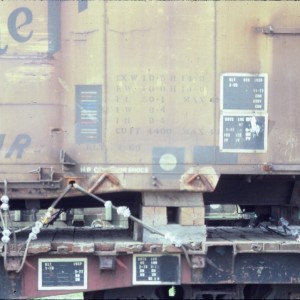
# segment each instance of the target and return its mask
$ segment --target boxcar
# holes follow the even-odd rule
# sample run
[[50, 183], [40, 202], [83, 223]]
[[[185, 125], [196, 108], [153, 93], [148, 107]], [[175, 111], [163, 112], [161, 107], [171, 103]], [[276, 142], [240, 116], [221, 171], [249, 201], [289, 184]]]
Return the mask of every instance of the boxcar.
[[300, 151], [299, 126], [300, 64], [299, 54], [300, 36], [300, 7], [296, 1], [93, 1], [42, 1], [0, 1], [0, 182], [1, 202], [0, 283], [7, 288], [0, 290], [0, 298], [23, 298], [83, 292], [85, 299], [149, 298], [154, 299], [278, 299], [283, 298], [298, 299], [300, 278], [299, 195]]

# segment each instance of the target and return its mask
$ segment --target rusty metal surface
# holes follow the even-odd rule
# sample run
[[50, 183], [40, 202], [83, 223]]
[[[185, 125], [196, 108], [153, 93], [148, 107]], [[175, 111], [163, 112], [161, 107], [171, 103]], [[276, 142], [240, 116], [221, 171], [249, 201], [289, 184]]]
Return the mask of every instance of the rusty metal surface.
[[[261, 252], [274, 253], [278, 252], [285, 253], [300, 253], [300, 243], [292, 236], [284, 237], [279, 234], [267, 232], [259, 228], [245, 228], [223, 227], [207, 227], [207, 240], [204, 245], [207, 247], [219, 245], [222, 246], [232, 246], [235, 254], [242, 253], [254, 253]], [[279, 232], [282, 232], [281, 228]]]
[[[290, 173], [298, 173], [298, 167], [293, 167], [299, 160], [297, 131], [298, 125], [298, 111], [295, 95], [299, 94], [298, 38], [296, 34], [300, 25], [297, 16], [298, 7], [296, 3], [242, 1], [234, 2], [155, 2], [149, 3], [127, 2], [122, 3], [91, 1], [82, 8], [77, 2], [43, 1], [37, 4], [20, 0], [13, 4], [6, 1], [1, 3], [1, 37], [2, 45], [0, 59], [2, 72], [1, 85], [6, 88], [0, 99], [2, 126], [0, 136], [1, 178], [24, 183], [45, 181], [40, 177], [30, 174], [31, 170], [52, 168], [54, 180], [75, 177], [87, 182], [85, 188], [96, 188], [96, 181], [100, 180], [97, 191], [166, 189], [181, 190], [180, 179], [191, 167], [210, 165], [216, 174], [227, 173], [264, 174], [270, 172], [262, 165], [271, 164], [273, 173], [288, 172], [279, 166], [291, 165]], [[265, 110], [269, 130], [265, 133], [267, 144], [266, 151], [243, 153], [223, 153], [219, 151], [221, 105], [221, 77], [223, 73], [246, 74], [267, 74], [267, 97]], [[189, 185], [190, 190], [212, 191], [213, 187], [204, 179], [203, 187]], [[16, 18], [23, 14], [25, 19], [23, 29], [17, 29], [20, 21]], [[44, 196], [58, 194], [54, 191], [45, 191], [37, 187]], [[21, 127], [13, 125], [15, 120], [22, 123]], [[20, 191], [13, 196], [22, 197]], [[65, 185], [67, 180], [62, 180], [61, 185]]]
[[[138, 254], [177, 253], [182, 255], [181, 264], [181, 284], [188, 284], [194, 283], [203, 284], [242, 284], [249, 283], [254, 284], [259, 283], [272, 284], [281, 283], [294, 284], [299, 282], [299, 265], [300, 243], [291, 237], [283, 237], [257, 229], [224, 227], [220, 228], [209, 227], [207, 241], [195, 248], [191, 245], [186, 248], [186, 253], [180, 248], [160, 243], [143, 243], [134, 241], [128, 232], [92, 230], [83, 228], [79, 229], [48, 229], [43, 231], [38, 240], [32, 241], [22, 274], [22, 286], [18, 287], [17, 292], [26, 297], [54, 295], [67, 291], [43, 291], [37, 289], [38, 259], [42, 257], [55, 258], [88, 257], [88, 284], [87, 291], [132, 286], [131, 280], [132, 272], [132, 254]], [[100, 270], [100, 257], [104, 259], [111, 257], [115, 263], [113, 268], [104, 267]], [[18, 233], [19, 242], [25, 241], [28, 233]], [[10, 267], [14, 268], [14, 259], [17, 257], [9, 256]], [[9, 276], [2, 273], [0, 280], [8, 280]], [[20, 284], [15, 277], [15, 284]], [[186, 254], [190, 258], [188, 263]], [[284, 271], [278, 273], [279, 269]]]
[[[101, 255], [103, 253], [110, 253], [113, 255], [125, 253], [129, 254], [142, 252], [147, 253], [167, 252], [174, 253], [182, 252], [181, 248], [176, 247], [170, 244], [165, 240], [156, 243], [152, 242], [146, 243], [135, 241], [132, 236], [127, 230], [123, 231], [110, 230], [101, 230], [86, 228], [67, 228], [65, 229], [44, 229], [37, 240], [31, 242], [28, 250], [30, 255], [35, 255], [43, 253], [72, 254], [76, 253]], [[277, 234], [264, 231], [258, 228], [215, 227], [207, 227], [207, 240], [198, 245], [198, 250], [188, 248], [188, 253], [192, 255], [201, 254], [206, 254], [209, 248], [215, 246], [230, 246], [236, 255], [242, 253], [296, 253], [300, 254], [300, 243], [292, 236], [281, 236]], [[20, 247], [22, 246], [22, 241], [25, 241], [28, 236], [28, 232], [18, 233], [18, 239]], [[14, 244], [10, 246], [14, 251]], [[21, 248], [17, 251], [23, 250]]]
[[[1, 283], [0, 297], [3, 299], [16, 299], [21, 298], [22, 290], [22, 277], [18, 274], [14, 273], [13, 275], [12, 273], [8, 274], [3, 268], [0, 268], [0, 285]], [[3, 259], [0, 259], [0, 264], [3, 264]]]
[[[268, 249], [264, 247], [258, 252], [253, 248], [253, 244], [275, 245], [276, 237], [268, 234], [260, 235], [258, 231], [246, 229], [238, 231], [230, 228], [221, 230], [209, 228], [210, 233], [215, 233], [214, 237], [208, 236], [207, 252], [188, 250], [192, 265], [192, 269], [188, 264], [186, 257], [182, 252], [181, 275], [181, 284], [188, 284], [262, 284], [274, 284], [279, 283], [294, 284], [299, 282], [299, 266], [298, 262], [300, 253], [299, 242], [294, 251], [282, 249]], [[108, 245], [104, 239], [111, 239], [112, 235], [106, 237], [94, 234], [94, 237], [81, 243], [82, 247], [80, 253], [74, 250], [78, 241], [81, 241], [80, 235], [65, 231], [60, 234], [53, 234], [52, 239], [49, 243], [52, 247], [51, 255], [39, 254], [28, 257], [24, 270], [22, 294], [28, 297], [58, 294], [66, 291], [42, 291], [37, 289], [37, 262], [39, 257], [88, 257], [88, 291], [131, 286], [132, 254], [136, 253], [151, 254], [161, 253], [162, 249], [152, 252], [151, 247], [160, 245], [146, 245], [132, 241], [125, 236], [116, 238], [109, 249], [100, 248]], [[108, 268], [100, 270], [99, 257], [103, 257], [104, 261], [107, 257], [113, 257], [115, 261], [114, 269]], [[90, 242], [97, 244], [98, 250], [91, 253], [85, 246]], [[235, 244], [251, 246], [247, 251], [236, 251]], [[296, 243], [282, 237], [281, 244], [295, 247]], [[180, 253], [178, 248], [164, 248], [163, 253]], [[283, 272], [278, 272], [279, 268]]]
[[[124, 287], [131, 286], [131, 276], [127, 276], [132, 273], [132, 265], [130, 256], [126, 256], [118, 257], [116, 263], [115, 270], [102, 270], [100, 273], [99, 266], [99, 258], [94, 256], [90, 256], [88, 260], [88, 268], [89, 272], [88, 279], [88, 285], [87, 289], [92, 290], [107, 289]], [[33, 257], [28, 259], [28, 263], [25, 267], [26, 276], [23, 280], [23, 291], [22, 296], [27, 298], [30, 297], [46, 297], [52, 295], [58, 295], [64, 293], [68, 293], [72, 292], [71, 290], [67, 291], [39, 291], [37, 286], [38, 278], [37, 279], [38, 273], [37, 271], [38, 267], [38, 261], [37, 257]], [[44, 257], [42, 256], [38, 257], [40, 258]], [[74, 292], [79, 292], [78, 290]]]

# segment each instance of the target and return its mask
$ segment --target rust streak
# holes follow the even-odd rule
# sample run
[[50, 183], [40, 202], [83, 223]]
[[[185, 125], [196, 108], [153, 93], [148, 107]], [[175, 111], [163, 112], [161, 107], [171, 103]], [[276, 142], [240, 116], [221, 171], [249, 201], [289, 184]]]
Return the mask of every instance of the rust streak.
[[205, 186], [209, 191], [214, 191], [214, 188], [213, 187], [207, 178], [203, 175], [199, 175], [200, 177], [200, 178]]
[[116, 261], [119, 266], [127, 270], [128, 268], [120, 259], [116, 258]]

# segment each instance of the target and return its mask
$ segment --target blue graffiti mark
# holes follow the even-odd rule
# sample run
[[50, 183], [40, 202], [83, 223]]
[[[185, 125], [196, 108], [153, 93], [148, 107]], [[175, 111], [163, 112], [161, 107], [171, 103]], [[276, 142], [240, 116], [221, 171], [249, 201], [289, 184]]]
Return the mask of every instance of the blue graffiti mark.
[[78, 11], [79, 13], [87, 9], [88, 7], [88, 0], [79, 0], [78, 3]]
[[0, 55], [3, 55], [7, 50], [8, 49], [8, 45], [7, 44], [4, 48], [0, 48]]
[[[48, 30], [48, 53], [53, 54], [57, 52], [61, 49], [61, 17], [62, 19], [61, 10], [61, 1], [51, 1], [47, 1], [48, 5], [48, 24], [47, 22]], [[13, 39], [20, 43], [24, 43], [31, 39], [34, 32], [31, 29], [26, 35], [25, 33], [21, 34], [19, 31], [21, 28], [33, 22], [33, 16], [32, 12], [29, 8], [25, 7], [19, 7], [11, 12], [8, 18], [7, 26], [10, 34]], [[82, 12], [88, 8], [88, 0], [78, 0], [78, 13]], [[0, 45], [0, 56], [6, 53], [8, 49], [8, 44], [2, 47]], [[22, 13], [26, 17], [22, 24], [17, 24], [18, 18]]]
[[0, 134], [0, 149], [1, 149], [4, 143], [4, 141], [6, 134]]
[[[32, 29], [28, 34], [27, 36], [23, 35], [22, 35], [17, 31], [20, 29], [24, 26], [25, 26], [31, 23], [33, 18], [31, 10], [25, 7], [21, 7], [16, 9], [10, 14], [10, 15], [8, 19], [8, 29], [11, 36], [17, 41], [21, 43], [27, 42], [31, 37], [33, 33]], [[17, 24], [17, 19], [20, 14], [24, 14], [25, 16], [25, 20], [22, 24], [18, 25]]]
[[[15, 139], [11, 145], [8, 149], [7, 154], [6, 152], [5, 158], [9, 158], [8, 159], [15, 155], [16, 158], [22, 158], [24, 151], [31, 143], [31, 137], [27, 134], [18, 134], [15, 138]], [[6, 134], [2, 134], [1, 132], [0, 137], [0, 149], [2, 150], [6, 136]]]
[[52, 54], [56, 53], [57, 52], [61, 49], [61, 1], [48, 1], [48, 52]]
[[5, 158], [9, 158], [14, 154], [12, 153], [16, 152], [16, 157], [18, 158], [22, 158], [23, 153], [26, 147], [27, 148], [31, 143], [31, 138], [29, 135], [25, 134], [19, 134], [9, 149], [9, 150], [5, 156]]

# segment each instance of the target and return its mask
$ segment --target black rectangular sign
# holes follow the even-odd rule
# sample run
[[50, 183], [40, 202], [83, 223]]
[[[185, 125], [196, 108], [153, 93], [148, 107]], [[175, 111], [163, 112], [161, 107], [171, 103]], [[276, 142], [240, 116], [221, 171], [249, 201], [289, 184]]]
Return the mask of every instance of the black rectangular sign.
[[225, 110], [229, 109], [232, 110], [242, 110], [261, 111], [265, 111], [267, 108], [267, 75], [263, 74], [256, 75], [248, 74], [241, 74], [229, 73], [227, 74], [223, 74], [221, 78], [221, 97], [222, 109]]
[[49, 259], [39, 259], [39, 290], [57, 290], [80, 289], [87, 289], [87, 258], [51, 258]]
[[266, 136], [267, 118], [266, 114], [262, 115], [246, 114], [237, 115], [229, 114], [223, 114], [221, 117], [221, 134], [222, 132], [221, 141], [221, 150], [223, 151], [250, 152], [266, 152]]
[[180, 255], [135, 255], [133, 265], [133, 284], [178, 284], [180, 283]]

